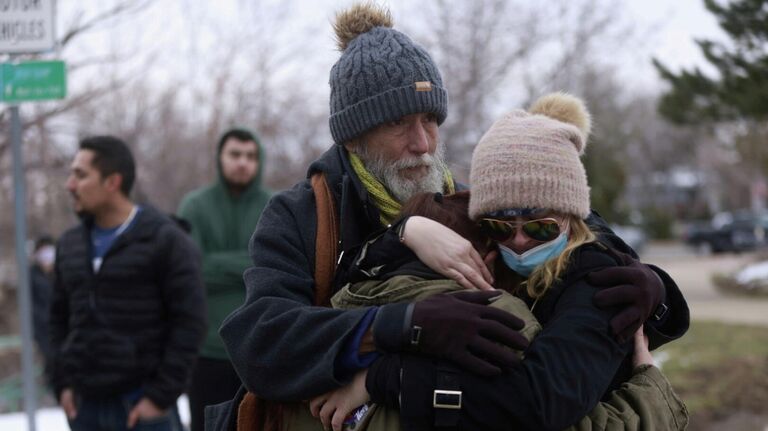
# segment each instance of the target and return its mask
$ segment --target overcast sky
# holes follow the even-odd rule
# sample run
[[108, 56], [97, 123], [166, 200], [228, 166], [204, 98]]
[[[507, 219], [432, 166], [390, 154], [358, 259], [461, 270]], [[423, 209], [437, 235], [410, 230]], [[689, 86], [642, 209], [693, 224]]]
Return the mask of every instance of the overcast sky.
[[[72, 61], [81, 56], [95, 55], [101, 50], [112, 53], [115, 47], [133, 46], [133, 52], [153, 51], [159, 54], [152, 64], [163, 66], [134, 72], [142, 75], [142, 79], [162, 87], [180, 74], [188, 75], [192, 82], [205, 84], [211, 69], [198, 68], [190, 58], [216, 62], [227, 47], [204, 35], [216, 26], [234, 27], [233, 35], [246, 35], [228, 45], [263, 39], [285, 31], [270, 31], [270, 22], [242, 20], [243, 9], [258, 10], [259, 4], [280, 5], [280, 0], [156, 0], [154, 4], [136, 18], [122, 21], [116, 25], [103, 26], [74, 50], [68, 51], [66, 61]], [[620, 20], [633, 26], [641, 40], [631, 52], [610, 52], [611, 60], [619, 65], [620, 80], [630, 92], [646, 93], [661, 91], [660, 79], [650, 60], [655, 57], [675, 70], [681, 67], [707, 66], [693, 38], [724, 39], [714, 17], [705, 10], [701, 0], [620, 0], [623, 8]], [[296, 0], [296, 6], [286, 14], [285, 25], [273, 30], [281, 30], [285, 27], [309, 27], [309, 33], [287, 33], [290, 40], [270, 43], [292, 43], [310, 47], [313, 58], [287, 58], [285, 66], [301, 70], [304, 78], [313, 84], [308, 87], [321, 93], [320, 101], [327, 97], [327, 78], [330, 67], [337, 58], [330, 24], [335, 12], [350, 5], [353, 0]], [[58, 32], [60, 37], [75, 13], [85, 10], [87, 15], [97, 14], [111, 7], [112, 1], [94, 0], [58, 0]], [[405, 0], [388, 0], [396, 22], [413, 21], [413, 4]], [[253, 58], [248, 46], [242, 46], [241, 67]], [[116, 67], [133, 72], [131, 63], [120, 63]], [[71, 90], [89, 82], [70, 82]]]
[[[637, 76], [644, 86], [658, 86], [658, 76], [648, 62], [651, 57], [657, 57], [664, 63], [674, 68], [706, 65], [698, 47], [694, 42], [694, 38], [724, 40], [725, 38], [715, 19], [705, 8], [701, 0], [627, 0], [626, 4], [631, 16], [636, 18], [638, 24], [651, 30], [645, 51], [634, 56], [638, 64], [635, 64]], [[629, 73], [634, 68], [629, 64]]]
[[[649, 62], [655, 56], [674, 68], [682, 66], [704, 65], [703, 58], [693, 41], [694, 37], [719, 38], [722, 34], [714, 18], [705, 9], [701, 0], [624, 0], [625, 9], [622, 19], [632, 24], [643, 37], [644, 45], [634, 52], [616, 53], [622, 58], [623, 74], [627, 80], [627, 85], [642, 90], [657, 88], [659, 83], [657, 74]], [[177, 43], [192, 31], [178, 20], [180, 16], [188, 20], [212, 18], [219, 22], [234, 21], [240, 11], [238, 6], [249, 2], [242, 0], [223, 0], [200, 2], [189, 0], [177, 0], [172, 2], [158, 1], [152, 8], [150, 15], [155, 27], [165, 30], [161, 32], [144, 31], [137, 35], [135, 23], [109, 29], [113, 43], [135, 37], [142, 38], [147, 46]], [[317, 28], [317, 37], [301, 43], [310, 43], [322, 52], [327, 52], [331, 63], [336, 59], [330, 25], [334, 12], [350, 4], [352, 0], [299, 0], [300, 7], [290, 10], [290, 21], [308, 22]], [[389, 0], [396, 23], [405, 18], [402, 5], [408, 3], [404, 0]], [[75, 5], [93, 4], [95, 8], [104, 10], [110, 2], [83, 0], [76, 3], [61, 4], [61, 8], [71, 8]], [[153, 27], [151, 23], [143, 22], [139, 25]], [[202, 44], [199, 49], [213, 49]], [[271, 3], [265, 0], [261, 3]]]
[[[656, 57], [672, 68], [702, 66], [706, 69], [706, 64], [698, 47], [694, 42], [694, 38], [725, 39], [714, 17], [705, 8], [702, 0], [622, 0], [625, 7], [624, 19], [635, 25], [638, 32], [644, 35], [645, 44], [636, 52], [621, 53], [625, 57], [623, 74], [627, 80], [627, 85], [640, 91], [645, 91], [658, 88], [660, 81], [657, 73], [651, 64], [651, 58]], [[331, 7], [320, 13], [328, 21], [333, 15], [333, 11], [343, 8], [350, 1], [340, 0], [330, 0]], [[399, 0], [391, 0], [396, 24], [398, 18], [396, 14]]]

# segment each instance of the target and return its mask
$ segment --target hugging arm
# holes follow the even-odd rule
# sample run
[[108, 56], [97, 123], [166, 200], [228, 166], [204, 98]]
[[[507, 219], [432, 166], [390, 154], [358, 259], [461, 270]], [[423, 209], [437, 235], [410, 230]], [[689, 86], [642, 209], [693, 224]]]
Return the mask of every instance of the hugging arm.
[[617, 306], [621, 309], [613, 318], [611, 324], [612, 331], [619, 339], [629, 339], [636, 329], [645, 323], [646, 331], [649, 337], [651, 350], [681, 337], [688, 330], [690, 319], [688, 306], [679, 288], [671, 277], [659, 267], [641, 263], [635, 251], [613, 232], [599, 215], [593, 211], [587, 219], [590, 228], [597, 233], [600, 240], [618, 252], [621, 257], [623, 265], [590, 274], [589, 279], [592, 284], [606, 288], [597, 293], [595, 298], [597, 305], [603, 307]]
[[[689, 327], [689, 312], [687, 304], [678, 286], [668, 274], [656, 266], [643, 264], [637, 260], [637, 254], [620, 238], [613, 233], [602, 218], [594, 211], [587, 219], [590, 228], [596, 232], [600, 240], [622, 255], [622, 265], [591, 273], [589, 280], [593, 286], [601, 288], [595, 298], [597, 306], [607, 308], [617, 307], [611, 319], [611, 330], [620, 342], [630, 339], [635, 330], [646, 322], [652, 350], [683, 335]], [[483, 282], [487, 277], [476, 260], [467, 253], [455, 252], [470, 244], [447, 227], [426, 218], [417, 216], [407, 218], [369, 241], [354, 260], [349, 270], [350, 278], [360, 280], [373, 275], [372, 271], [385, 273], [398, 262], [391, 262], [393, 256], [411, 256], [414, 252], [418, 258], [437, 272], [467, 287], [485, 289]], [[443, 242], [457, 243], [456, 247], [447, 247]], [[400, 241], [400, 233], [404, 232], [404, 242]], [[443, 262], [452, 262], [450, 267]]]
[[348, 277], [351, 282], [373, 278], [379, 273], [387, 273], [405, 261], [417, 258], [436, 272], [447, 278], [455, 281], [467, 289], [492, 290], [493, 277], [479, 253], [473, 248], [471, 243], [452, 230], [433, 220], [418, 216], [410, 216], [400, 220], [389, 228], [374, 235], [362, 246], [348, 267]]
[[[273, 198], [263, 212], [250, 245], [253, 266], [244, 273], [247, 292], [245, 303], [226, 319], [220, 332], [232, 362], [247, 388], [263, 398], [284, 401], [300, 400], [319, 395], [344, 385], [358, 371], [343, 365], [359, 330], [375, 311], [371, 327], [377, 350], [398, 351], [408, 347], [412, 320], [421, 321], [425, 331], [441, 327], [431, 313], [419, 313], [417, 305], [403, 303], [387, 304], [375, 310], [371, 307], [344, 310], [313, 306], [314, 296], [314, 245], [316, 218], [307, 215], [309, 209], [294, 201], [314, 201], [301, 194], [311, 192], [308, 186], [299, 186], [288, 192], [282, 193]], [[516, 339], [515, 322], [505, 322], [516, 318], [486, 317], [487, 312], [475, 312], [473, 301], [483, 299], [473, 297], [455, 301], [450, 309], [468, 312], [445, 316], [463, 327], [470, 320], [484, 320], [496, 328], [490, 337], [477, 330], [463, 338], [455, 337], [450, 340], [467, 342], [441, 345], [439, 351], [426, 353], [450, 355], [456, 345], [463, 346], [484, 338], [502, 341]], [[499, 349], [482, 347], [493, 343], [481, 341], [480, 353]], [[495, 292], [471, 292], [490, 295]]]

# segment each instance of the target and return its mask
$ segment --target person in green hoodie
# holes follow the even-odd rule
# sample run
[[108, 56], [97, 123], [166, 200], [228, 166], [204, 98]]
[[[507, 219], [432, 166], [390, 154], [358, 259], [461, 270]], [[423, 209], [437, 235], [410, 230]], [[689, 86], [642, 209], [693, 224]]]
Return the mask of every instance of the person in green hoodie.
[[219, 140], [217, 156], [218, 164], [218, 178], [213, 183], [188, 193], [182, 200], [177, 214], [191, 224], [191, 235], [203, 253], [203, 274], [206, 290], [209, 326], [192, 379], [189, 391], [192, 431], [203, 431], [205, 406], [228, 401], [240, 386], [240, 381], [231, 364], [223, 343], [218, 334], [218, 330], [224, 318], [245, 301], [245, 287], [242, 274], [251, 264], [248, 248], [248, 242], [271, 193], [261, 185], [264, 162], [264, 149], [256, 135], [247, 130], [235, 128], [225, 132]]

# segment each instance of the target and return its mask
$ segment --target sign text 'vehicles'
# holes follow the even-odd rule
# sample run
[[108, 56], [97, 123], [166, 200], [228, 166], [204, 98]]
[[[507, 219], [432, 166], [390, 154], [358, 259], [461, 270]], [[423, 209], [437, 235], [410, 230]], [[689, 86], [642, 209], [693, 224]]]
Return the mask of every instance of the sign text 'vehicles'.
[[53, 48], [54, 43], [53, 18], [53, 0], [0, 0], [0, 53], [15, 53], [38, 52]]
[[[4, 19], [0, 16], [0, 40], [16, 44], [22, 41], [37, 40], [41, 40], [45, 38], [45, 24], [43, 20], [39, 19], [24, 20], [23, 18], [11, 19]], [[40, 0], [0, 0], [0, 13], [18, 13], [37, 12], [42, 11], [44, 6]], [[12, 15], [6, 15], [8, 18]]]
[[8, 21], [0, 19], [0, 41], [15, 45], [27, 41], [32, 41], [45, 40], [46, 36], [45, 29], [45, 25], [43, 20], [22, 20]]

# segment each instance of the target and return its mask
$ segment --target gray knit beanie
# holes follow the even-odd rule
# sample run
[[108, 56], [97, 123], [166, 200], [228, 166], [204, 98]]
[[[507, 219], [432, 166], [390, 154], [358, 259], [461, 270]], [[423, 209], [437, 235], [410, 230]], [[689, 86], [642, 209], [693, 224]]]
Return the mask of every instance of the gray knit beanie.
[[541, 97], [528, 112], [520, 110], [509, 113], [492, 125], [477, 145], [473, 153], [470, 176], [471, 192], [469, 209], [470, 217], [475, 220], [486, 214], [508, 209], [533, 208], [545, 208], [585, 218], [590, 214], [589, 188], [585, 170], [580, 159], [585, 147], [590, 130], [590, 116], [581, 100], [563, 93], [556, 93]]
[[392, 28], [392, 21], [388, 11], [369, 3], [356, 5], [337, 15], [334, 27], [342, 55], [331, 70], [329, 83], [331, 88], [329, 121], [332, 137], [337, 144], [342, 144], [376, 126], [414, 113], [435, 113], [439, 125], [446, 119], [448, 99], [439, 70], [427, 52], [404, 34]]

